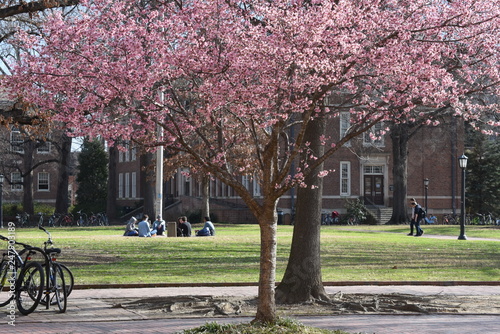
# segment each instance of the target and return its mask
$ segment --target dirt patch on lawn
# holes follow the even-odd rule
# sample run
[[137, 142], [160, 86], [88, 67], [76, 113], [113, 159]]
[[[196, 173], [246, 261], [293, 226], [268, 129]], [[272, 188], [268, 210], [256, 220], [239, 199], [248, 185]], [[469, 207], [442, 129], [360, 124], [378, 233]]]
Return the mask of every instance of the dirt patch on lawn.
[[[331, 300], [327, 302], [323, 301], [318, 301], [301, 304], [285, 305], [277, 304], [277, 313], [281, 316], [316, 315], [355, 314], [428, 314], [434, 313], [439, 314], [500, 314], [500, 296], [466, 296], [444, 295], [421, 296], [402, 294], [346, 294], [338, 293], [330, 296]], [[116, 308], [122, 308], [146, 315], [161, 314], [165, 317], [197, 316], [201, 317], [252, 316], [256, 314], [257, 298], [200, 296], [176, 296], [174, 297], [158, 297], [130, 300], [108, 300]]]

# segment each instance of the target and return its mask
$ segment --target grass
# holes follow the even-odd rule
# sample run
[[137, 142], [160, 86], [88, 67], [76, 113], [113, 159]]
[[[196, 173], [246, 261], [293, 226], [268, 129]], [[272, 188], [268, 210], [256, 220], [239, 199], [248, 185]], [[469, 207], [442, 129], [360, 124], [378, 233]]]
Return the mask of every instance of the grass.
[[286, 318], [284, 319], [279, 319], [275, 324], [262, 324], [258, 323], [250, 324], [220, 324], [213, 322], [207, 323], [204, 325], [193, 329], [185, 330], [181, 333], [186, 334], [294, 334], [298, 333], [305, 334], [347, 334], [349, 333], [339, 330], [332, 331], [305, 326], [292, 319]]
[[[123, 237], [124, 226], [81, 228], [50, 228], [56, 247], [63, 248], [60, 260], [72, 269], [77, 284], [180, 283], [223, 283], [233, 282], [254, 283], [258, 281], [260, 243], [258, 225], [216, 225], [217, 233], [215, 237], [172, 238], [162, 237], [149, 238]], [[326, 226], [322, 227], [321, 241], [323, 282], [339, 281], [500, 281], [500, 241], [485, 241], [421, 238], [407, 237], [409, 226]], [[280, 225], [278, 229], [277, 280], [282, 278], [287, 263], [292, 236], [293, 226]], [[47, 236], [42, 231], [32, 228], [15, 230], [16, 240], [41, 247]], [[500, 240], [500, 227], [466, 226], [467, 237], [486, 237]], [[458, 237], [459, 226], [424, 226], [425, 233], [447, 235]], [[0, 234], [8, 234], [4, 229]]]

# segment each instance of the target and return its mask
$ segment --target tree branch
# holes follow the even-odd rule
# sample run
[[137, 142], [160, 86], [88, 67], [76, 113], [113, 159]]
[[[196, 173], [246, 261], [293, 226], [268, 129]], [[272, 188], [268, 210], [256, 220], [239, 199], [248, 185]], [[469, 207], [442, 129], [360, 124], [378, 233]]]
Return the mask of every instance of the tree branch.
[[28, 2], [20, 1], [19, 5], [12, 6], [0, 9], [0, 19], [26, 13], [31, 13], [41, 11], [52, 8], [71, 6], [79, 4], [79, 0], [39, 0], [41, 1]]

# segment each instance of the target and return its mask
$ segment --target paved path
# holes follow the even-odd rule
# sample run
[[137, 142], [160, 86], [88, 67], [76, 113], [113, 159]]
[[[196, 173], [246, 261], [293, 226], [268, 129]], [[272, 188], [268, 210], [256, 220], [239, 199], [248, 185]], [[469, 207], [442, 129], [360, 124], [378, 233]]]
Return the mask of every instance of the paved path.
[[[113, 308], [112, 298], [135, 298], [165, 296], [193, 295], [193, 291], [203, 291], [203, 295], [226, 296], [256, 296], [257, 286], [234, 286], [230, 287], [186, 287], [111, 289], [97, 289], [75, 290], [69, 298], [67, 312], [61, 315], [53, 310], [38, 310], [28, 316], [15, 315], [15, 327], [8, 325], [7, 308], [0, 308], [4, 315], [0, 321], [0, 333], [40, 334], [49, 333], [67, 334], [106, 333], [174, 333], [212, 321], [223, 323], [247, 322], [253, 319], [244, 317], [194, 318], [166, 318], [159, 314], [155, 316], [147, 316], [121, 308]], [[351, 333], [402, 334], [406, 333], [413, 334], [469, 334], [476, 333], [486, 334], [500, 333], [500, 314], [498, 315], [343, 315], [298, 317], [297, 319], [305, 324], [326, 329], [341, 329]], [[333, 294], [339, 291], [343, 293], [402, 293], [420, 295], [448, 294], [453, 295], [500, 295], [500, 285], [476, 286], [433, 286], [419, 285], [381, 286], [366, 285], [362, 286], [326, 286], [327, 293]], [[500, 305], [491, 306], [500, 308]]]
[[[440, 235], [430, 234], [425, 233], [425, 225], [421, 225], [422, 229], [424, 229], [424, 234], [420, 237], [425, 238], [443, 239], [452, 240], [458, 240], [459, 231], [457, 226], [457, 236]], [[347, 227], [339, 227], [336, 229], [340, 230], [357, 232], [378, 233], [389, 233], [394, 234], [407, 235], [405, 233], [388, 231], [380, 230], [366, 230], [354, 229]], [[466, 236], [467, 240], [472, 241], [495, 241], [500, 242], [500, 239], [496, 238], [488, 238], [470, 237]], [[464, 234], [467, 235], [467, 233]]]

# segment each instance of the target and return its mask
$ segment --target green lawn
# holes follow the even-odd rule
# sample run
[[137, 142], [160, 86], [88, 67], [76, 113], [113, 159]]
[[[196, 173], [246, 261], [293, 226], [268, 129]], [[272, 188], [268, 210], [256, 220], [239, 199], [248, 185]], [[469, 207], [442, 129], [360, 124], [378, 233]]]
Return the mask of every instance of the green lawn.
[[[50, 228], [56, 246], [63, 250], [60, 260], [73, 270], [77, 284], [120, 283], [154, 283], [257, 282], [259, 270], [259, 229], [257, 225], [216, 225], [217, 233], [215, 237], [170, 238], [166, 237], [142, 238], [122, 236], [124, 226], [101, 228]], [[450, 240], [408, 237], [408, 227], [403, 225], [390, 226], [322, 226], [322, 270], [324, 282], [338, 281], [500, 281], [500, 241]], [[288, 259], [293, 227], [280, 225], [278, 231], [277, 280], [281, 279]], [[44, 232], [34, 228], [16, 230], [16, 240], [41, 247], [47, 238]], [[500, 228], [491, 227], [466, 226], [467, 237], [476, 237], [500, 239]], [[425, 233], [458, 236], [459, 226], [424, 226]], [[5, 228], [0, 234], [7, 235]], [[304, 263], [304, 271], [308, 264]]]

